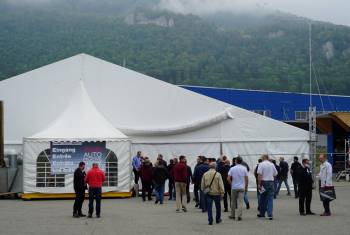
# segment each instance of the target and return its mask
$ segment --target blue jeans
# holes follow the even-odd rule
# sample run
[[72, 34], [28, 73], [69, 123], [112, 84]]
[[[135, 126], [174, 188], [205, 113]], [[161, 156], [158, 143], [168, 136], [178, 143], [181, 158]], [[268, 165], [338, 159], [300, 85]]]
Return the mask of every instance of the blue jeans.
[[273, 217], [273, 206], [274, 188], [274, 181], [262, 181], [262, 186], [264, 187], [265, 191], [264, 193], [260, 194], [260, 214], [261, 216], [265, 216], [266, 210], [267, 212], [268, 217]]
[[200, 190], [200, 210], [201, 208], [203, 213], [204, 212], [207, 210], [207, 196], [202, 192], [204, 191]]
[[164, 200], [164, 196], [165, 184], [155, 184], [155, 192], [156, 200], [157, 200], [162, 204]]
[[214, 201], [216, 209], [216, 222], [218, 222], [221, 218], [221, 196], [219, 195], [216, 196], [212, 195], [208, 195], [206, 196], [207, 202], [207, 207], [208, 217], [208, 221], [209, 223], [213, 223], [213, 219], [212, 210], [213, 201]]
[[288, 182], [288, 178], [284, 178], [286, 179], [280, 179], [279, 182], [277, 189], [275, 194], [278, 195], [282, 184], [284, 182], [287, 189], [288, 194], [290, 194], [290, 190]]
[[89, 215], [92, 215], [94, 210], [94, 200], [96, 200], [96, 215], [99, 216], [101, 211], [101, 197], [102, 189], [100, 188], [89, 188]]
[[249, 203], [249, 199], [247, 193], [244, 193], [244, 201], [247, 206]]

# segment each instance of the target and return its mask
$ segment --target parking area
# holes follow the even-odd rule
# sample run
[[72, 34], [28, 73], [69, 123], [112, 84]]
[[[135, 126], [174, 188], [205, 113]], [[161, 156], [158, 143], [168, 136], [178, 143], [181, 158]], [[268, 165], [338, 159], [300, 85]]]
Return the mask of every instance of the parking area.
[[[103, 199], [102, 204], [102, 214], [100, 219], [72, 218], [72, 200], [56, 200], [34, 201], [10, 200], [0, 200], [0, 235], [29, 234], [94, 234], [98, 235], [105, 234], [160, 234], [164, 235], [181, 234], [238, 234], [242, 235], [263, 234], [309, 234], [321, 235], [338, 234], [350, 235], [350, 187], [349, 183], [340, 184], [336, 189], [338, 199], [331, 203], [332, 217], [309, 216], [303, 217], [298, 215], [298, 200], [281, 192], [281, 196], [274, 201], [274, 221], [256, 218], [256, 195], [253, 191], [249, 193], [252, 209], [244, 210], [243, 221], [233, 221], [228, 219], [229, 212], [223, 213], [223, 224], [207, 225], [207, 217], [191, 203], [187, 213], [175, 213], [175, 201], [167, 201], [162, 205], [155, 205], [153, 201], [142, 202], [141, 198], [123, 199]], [[322, 205], [316, 190], [313, 193], [312, 210], [318, 214], [322, 212]], [[84, 201], [84, 209], [86, 210], [88, 201]]]

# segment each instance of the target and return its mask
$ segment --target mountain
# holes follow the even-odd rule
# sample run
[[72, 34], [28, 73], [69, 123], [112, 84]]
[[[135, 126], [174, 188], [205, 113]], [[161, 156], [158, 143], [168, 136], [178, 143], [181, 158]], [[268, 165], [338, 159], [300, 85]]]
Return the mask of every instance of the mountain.
[[[235, 13], [222, 12], [215, 14], [201, 16], [177, 14], [156, 8], [157, 0], [97, 0], [38, 0], [31, 4], [18, 0], [11, 3], [5, 0], [0, 0], [0, 79], [4, 79], [82, 52], [87, 53], [174, 84], [179, 84], [302, 92], [307, 92], [309, 88], [309, 67], [308, 28], [307, 19], [280, 12], [270, 12], [261, 14]], [[313, 88], [315, 92], [350, 95], [350, 27], [312, 21], [313, 76], [318, 79]]]

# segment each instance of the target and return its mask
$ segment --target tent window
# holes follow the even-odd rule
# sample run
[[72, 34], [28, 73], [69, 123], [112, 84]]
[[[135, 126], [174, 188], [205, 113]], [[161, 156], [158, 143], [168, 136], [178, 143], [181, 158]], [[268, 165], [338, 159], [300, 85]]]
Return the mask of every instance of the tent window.
[[65, 187], [65, 175], [63, 174], [51, 174], [51, 164], [49, 160], [50, 153], [50, 149], [46, 149], [39, 154], [37, 158], [36, 168], [37, 172], [36, 179], [36, 187]]
[[104, 184], [104, 186], [118, 186], [118, 161], [117, 157], [113, 151], [109, 150], [108, 150], [109, 152], [106, 158], [106, 170], [105, 172], [106, 180]]

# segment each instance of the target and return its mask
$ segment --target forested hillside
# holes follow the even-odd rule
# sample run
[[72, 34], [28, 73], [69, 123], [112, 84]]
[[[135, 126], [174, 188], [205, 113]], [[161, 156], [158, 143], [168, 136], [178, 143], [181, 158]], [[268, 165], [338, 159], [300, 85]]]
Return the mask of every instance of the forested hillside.
[[[259, 16], [227, 14], [221, 14], [204, 17], [176, 14], [152, 8], [153, 1], [131, 1], [127, 4], [123, 1], [117, 1], [120, 5], [80, 5], [80, 1], [66, 0], [64, 4], [41, 6], [12, 5], [0, 1], [0, 79], [8, 78], [70, 56], [83, 52], [175, 84], [180, 84], [289, 91], [308, 92], [309, 65], [308, 48], [308, 26], [304, 19], [281, 13]], [[312, 34], [314, 65], [314, 74], [318, 80], [321, 93], [350, 94], [350, 28], [321, 22], [313, 22]]]

